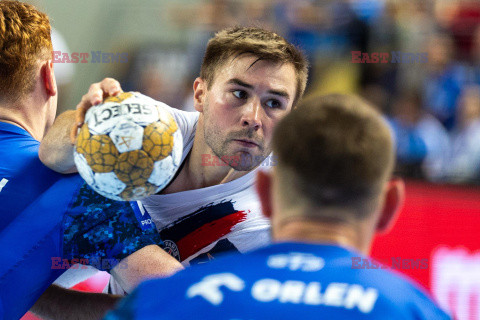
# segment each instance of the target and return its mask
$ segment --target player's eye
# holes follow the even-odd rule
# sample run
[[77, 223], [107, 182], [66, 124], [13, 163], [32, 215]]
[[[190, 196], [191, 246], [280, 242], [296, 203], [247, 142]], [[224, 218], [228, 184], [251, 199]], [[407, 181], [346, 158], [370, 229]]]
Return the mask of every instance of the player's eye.
[[242, 90], [235, 90], [231, 92], [233, 93], [233, 94], [236, 98], [241, 99], [246, 99], [248, 96], [246, 91]]
[[282, 103], [279, 101], [275, 99], [271, 99], [269, 100], [264, 104], [269, 108], [276, 109], [277, 109], [282, 107]]

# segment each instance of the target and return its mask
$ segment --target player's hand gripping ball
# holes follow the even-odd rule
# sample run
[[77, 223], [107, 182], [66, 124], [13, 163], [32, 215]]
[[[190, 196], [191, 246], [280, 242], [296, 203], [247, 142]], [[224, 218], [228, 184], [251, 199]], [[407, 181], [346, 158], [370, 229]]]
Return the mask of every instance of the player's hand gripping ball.
[[179, 167], [182, 155], [183, 145], [182, 136], [175, 120], [165, 105], [139, 93], [125, 92], [113, 97], [108, 97], [103, 103], [88, 110], [85, 117], [85, 123], [81, 128], [77, 138], [74, 154], [74, 158], [78, 171], [83, 178], [96, 192], [110, 199], [128, 201], [142, 199], [163, 189], [171, 180]]

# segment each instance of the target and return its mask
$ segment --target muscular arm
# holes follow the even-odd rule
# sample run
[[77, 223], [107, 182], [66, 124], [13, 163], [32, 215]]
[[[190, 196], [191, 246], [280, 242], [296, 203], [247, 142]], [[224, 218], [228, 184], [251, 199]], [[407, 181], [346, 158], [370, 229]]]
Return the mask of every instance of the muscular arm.
[[72, 173], [77, 171], [73, 157], [73, 149], [74, 147], [71, 142], [70, 137], [71, 129], [74, 124], [75, 118], [75, 110], [70, 110], [63, 113], [57, 117], [53, 125], [51, 126], [42, 140], [39, 150], [39, 158], [45, 165], [55, 171], [62, 173]]
[[57, 118], [52, 126], [48, 130], [40, 145], [39, 154], [40, 160], [48, 167], [55, 171], [62, 173], [71, 173], [77, 171], [73, 158], [73, 144], [76, 138], [78, 128], [83, 124], [86, 112], [89, 108], [102, 102], [105, 97], [110, 96], [115, 96], [122, 91], [119, 82], [111, 78], [106, 78], [101, 82], [92, 84], [89, 89], [88, 93], [83, 96], [75, 111], [67, 111], [63, 113]]
[[31, 309], [30, 311], [43, 319], [48, 320], [63, 319], [82, 320], [101, 319], [105, 315], [107, 311], [113, 308], [121, 296], [98, 293], [92, 293], [82, 292], [66, 289], [52, 284], [43, 294]]
[[181, 263], [158, 246], [156, 245], [149, 245], [135, 252], [123, 260], [115, 267], [111, 271], [112, 276], [117, 280], [125, 291], [129, 293], [142, 281], [149, 278], [158, 277], [167, 277], [183, 269]]

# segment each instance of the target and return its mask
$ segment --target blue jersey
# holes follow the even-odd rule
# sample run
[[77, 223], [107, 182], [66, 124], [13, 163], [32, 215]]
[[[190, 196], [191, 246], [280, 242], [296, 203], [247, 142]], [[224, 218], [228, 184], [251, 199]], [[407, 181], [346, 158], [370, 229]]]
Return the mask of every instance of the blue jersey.
[[283, 243], [274, 245], [243, 255], [230, 255], [207, 264], [192, 267], [168, 279], [157, 279], [144, 282], [113, 311], [106, 316], [106, 320], [135, 319], [240, 319], [246, 320], [263, 319], [361, 319], [417, 320], [450, 319], [448, 315], [438, 308], [420, 288], [405, 278], [383, 269], [364, 269], [352, 268], [354, 258], [362, 257], [359, 253], [335, 245], [320, 245], [293, 243]]
[[[39, 142], [35, 140], [24, 130], [15, 126], [0, 122], [0, 173], [7, 181], [0, 190], [0, 278], [0, 319], [18, 319], [31, 307], [47, 287], [61, 274], [75, 264], [91, 265], [101, 270], [109, 270], [130, 254], [147, 245], [154, 244], [162, 244], [160, 237], [147, 213], [140, 211], [136, 202], [121, 202], [110, 200], [99, 195], [89, 188], [78, 174], [63, 176], [57, 174], [42, 165], [38, 159]], [[128, 267], [124, 261], [119, 267]]]
[[51, 170], [42, 164], [38, 157], [39, 142], [23, 129], [15, 125], [7, 123], [0, 122], [0, 230], [2, 230], [24, 209], [46, 190], [63, 176]]

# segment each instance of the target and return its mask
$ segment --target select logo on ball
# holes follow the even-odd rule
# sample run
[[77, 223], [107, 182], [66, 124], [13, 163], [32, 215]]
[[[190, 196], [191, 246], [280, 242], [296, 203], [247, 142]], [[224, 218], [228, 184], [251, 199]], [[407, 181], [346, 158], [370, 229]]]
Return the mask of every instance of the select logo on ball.
[[80, 130], [76, 144], [74, 157], [77, 168], [80, 174], [93, 189], [102, 195], [111, 199], [127, 201], [140, 200], [163, 189], [173, 177], [179, 166], [183, 148], [183, 140], [175, 120], [165, 105], [138, 93], [126, 92], [114, 97], [109, 97], [101, 105], [90, 108], [85, 116], [85, 123]]

